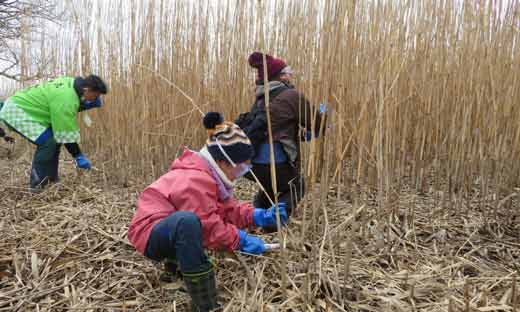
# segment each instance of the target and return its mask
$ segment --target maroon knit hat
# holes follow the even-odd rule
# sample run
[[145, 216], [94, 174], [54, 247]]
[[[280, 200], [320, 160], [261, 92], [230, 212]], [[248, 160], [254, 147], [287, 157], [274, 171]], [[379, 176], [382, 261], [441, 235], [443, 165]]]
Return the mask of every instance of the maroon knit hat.
[[[282, 71], [287, 65], [282, 59], [275, 58], [270, 55], [266, 54], [267, 71], [268, 75], [268, 80], [270, 80]], [[258, 77], [257, 75], [258, 80], [263, 81], [264, 77], [263, 58], [263, 54], [260, 52], [253, 52], [249, 57], [248, 61], [250, 66], [258, 70]]]

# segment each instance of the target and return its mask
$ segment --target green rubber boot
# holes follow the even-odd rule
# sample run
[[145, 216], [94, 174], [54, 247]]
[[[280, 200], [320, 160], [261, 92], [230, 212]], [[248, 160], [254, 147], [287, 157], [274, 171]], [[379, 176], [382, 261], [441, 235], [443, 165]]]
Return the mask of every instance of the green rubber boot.
[[217, 301], [217, 294], [215, 276], [215, 274], [212, 267], [210, 270], [204, 272], [194, 273], [184, 273], [183, 276], [188, 293], [192, 299], [191, 308], [192, 312], [199, 312], [222, 311], [222, 307]]

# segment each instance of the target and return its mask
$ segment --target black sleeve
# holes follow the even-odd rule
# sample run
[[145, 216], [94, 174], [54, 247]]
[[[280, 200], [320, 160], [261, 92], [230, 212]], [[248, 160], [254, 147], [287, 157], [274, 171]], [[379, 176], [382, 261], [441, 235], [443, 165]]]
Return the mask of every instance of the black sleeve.
[[0, 129], [0, 137], [4, 137], [5, 136], [5, 132], [1, 127]]
[[246, 134], [250, 140], [254, 148], [265, 142], [267, 138], [267, 134], [268, 130], [267, 125], [267, 116], [265, 111], [256, 114], [251, 124], [243, 129]]
[[72, 157], [76, 158], [80, 153], [81, 155], [81, 151], [78, 144], [76, 143], [64, 143], [65, 147], [69, 153], [70, 153]]

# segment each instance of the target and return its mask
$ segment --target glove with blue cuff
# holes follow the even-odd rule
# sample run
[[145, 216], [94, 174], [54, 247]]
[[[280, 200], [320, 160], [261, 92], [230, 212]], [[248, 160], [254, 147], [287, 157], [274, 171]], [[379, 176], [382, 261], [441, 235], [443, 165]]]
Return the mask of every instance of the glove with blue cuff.
[[322, 103], [320, 103], [319, 106], [319, 111], [322, 115], [323, 114], [327, 112], [327, 109], [326, 104]]
[[78, 169], [79, 168], [89, 170], [91, 169], [91, 164], [89, 160], [82, 154], [80, 154], [75, 158]]
[[[319, 133], [313, 134], [313, 131], [311, 131], [307, 130], [302, 138], [302, 140], [307, 142], [313, 140], [311, 139], [316, 138], [320, 135], [317, 134]], [[328, 112], [329, 112], [329, 110], [326, 105], [325, 103], [320, 103], [319, 106], [319, 113], [323, 115], [324, 114]], [[327, 125], [327, 128], [330, 128], [330, 125]]]
[[239, 247], [240, 251], [251, 254], [259, 255], [266, 251], [266, 248], [264, 243], [262, 239], [256, 236], [253, 236], [248, 234], [244, 231], [243, 230], [239, 230], [240, 243]]
[[[259, 208], [255, 208], [253, 214], [253, 220], [255, 224], [260, 227], [273, 226], [277, 226], [276, 219], [276, 207], [274, 204], [271, 208], [267, 209]], [[286, 225], [288, 220], [288, 215], [286, 211], [286, 204], [283, 202], [279, 202], [278, 205], [280, 216], [280, 221], [282, 225]]]
[[[330, 114], [334, 113], [334, 110], [326, 105], [327, 104], [321, 103], [320, 103], [319, 107], [319, 111], [322, 115], [326, 114], [330, 115]], [[331, 121], [327, 121], [326, 127], [324, 128], [329, 129], [333, 126], [332, 125], [330, 122]], [[328, 117], [327, 119], [329, 119]]]

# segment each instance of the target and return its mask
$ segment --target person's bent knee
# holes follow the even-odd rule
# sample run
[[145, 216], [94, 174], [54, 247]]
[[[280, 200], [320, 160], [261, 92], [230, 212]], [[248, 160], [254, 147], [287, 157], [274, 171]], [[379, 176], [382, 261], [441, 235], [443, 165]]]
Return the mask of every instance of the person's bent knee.
[[175, 214], [179, 221], [178, 221], [180, 229], [185, 230], [201, 230], [201, 224], [200, 220], [196, 214], [190, 211], [179, 211], [175, 213]]

